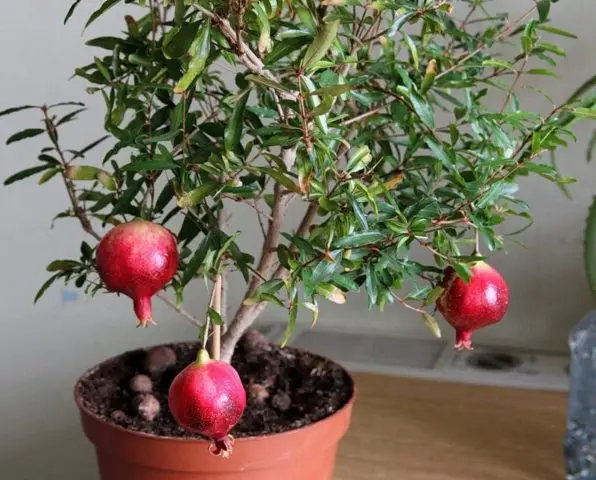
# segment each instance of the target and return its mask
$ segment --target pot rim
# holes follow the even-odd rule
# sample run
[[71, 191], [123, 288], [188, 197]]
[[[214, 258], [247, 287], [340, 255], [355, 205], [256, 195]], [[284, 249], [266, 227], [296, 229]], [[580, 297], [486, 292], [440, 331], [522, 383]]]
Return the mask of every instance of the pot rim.
[[[145, 350], [158, 347], [167, 347], [173, 345], [196, 344], [196, 341], [175, 341], [141, 347], [123, 352], [116, 355], [109, 357], [87, 369], [76, 381], [73, 391], [75, 403], [80, 412], [109, 428], [113, 429], [122, 433], [146, 439], [157, 440], [164, 440], [181, 443], [208, 443], [209, 439], [199, 438], [188, 438], [164, 436], [128, 429], [104, 419], [83, 405], [80, 391], [82, 380], [105, 364], [115, 361], [127, 353], [139, 350]], [[302, 348], [290, 347], [295, 351], [308, 353], [340, 367], [346, 374], [352, 385], [352, 393], [348, 401], [339, 409], [330, 415], [313, 423], [297, 428], [283, 432], [271, 433], [253, 436], [235, 438], [235, 443], [246, 443], [294, 435], [298, 435], [305, 430], [319, 427], [330, 422], [353, 407], [357, 394], [356, 383], [351, 373], [343, 366], [337, 362], [325, 356], [317, 354]]]

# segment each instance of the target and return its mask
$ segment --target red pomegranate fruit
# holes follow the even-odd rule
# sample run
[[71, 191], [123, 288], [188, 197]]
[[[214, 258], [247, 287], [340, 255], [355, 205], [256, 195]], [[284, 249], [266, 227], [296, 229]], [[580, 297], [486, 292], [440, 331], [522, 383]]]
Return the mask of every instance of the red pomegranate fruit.
[[172, 233], [164, 227], [141, 219], [137, 219], [114, 227], [102, 238], [97, 248], [96, 257], [97, 268], [101, 279], [110, 291], [126, 295], [133, 300], [134, 310], [139, 321], [139, 326], [145, 327], [155, 323], [152, 318], [152, 297], [172, 279], [177, 271], [179, 258], [176, 241]]
[[449, 324], [454, 327], [456, 334], [455, 350], [472, 350], [472, 335], [474, 331], [500, 321], [507, 311], [509, 302], [509, 289], [507, 283], [498, 271], [484, 261], [478, 261], [471, 268], [472, 274], [469, 283], [460, 278], [452, 267], [446, 267], [442, 285], [445, 289], [437, 301], [437, 307]]
[[189, 365], [176, 376], [170, 387], [168, 396], [169, 408], [174, 418], [179, 425], [187, 430], [207, 437], [213, 440], [208, 450], [213, 454], [227, 458], [231, 455], [233, 447], [233, 438], [229, 433], [242, 417], [247, 402], [246, 393], [237, 371], [228, 363], [216, 360], [211, 360], [207, 351], [203, 349], [199, 353], [196, 361]]

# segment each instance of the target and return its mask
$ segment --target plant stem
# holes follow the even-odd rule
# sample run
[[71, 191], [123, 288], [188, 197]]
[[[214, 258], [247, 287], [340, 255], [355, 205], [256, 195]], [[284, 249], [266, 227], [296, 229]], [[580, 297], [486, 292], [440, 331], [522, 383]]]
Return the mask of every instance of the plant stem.
[[[213, 327], [212, 348], [211, 355], [214, 360], [220, 360], [221, 356], [221, 324], [214, 324]], [[218, 275], [215, 280], [214, 288], [213, 303], [213, 308], [221, 317], [222, 309], [222, 276]]]

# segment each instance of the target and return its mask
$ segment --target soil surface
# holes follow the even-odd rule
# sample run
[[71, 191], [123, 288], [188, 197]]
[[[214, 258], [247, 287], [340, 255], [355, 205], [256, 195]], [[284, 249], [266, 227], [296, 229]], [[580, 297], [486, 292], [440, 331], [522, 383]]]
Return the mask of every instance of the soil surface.
[[[283, 432], [308, 425], [331, 415], [347, 404], [353, 392], [353, 383], [343, 368], [319, 356], [288, 347], [282, 348], [270, 343], [259, 332], [248, 332], [238, 344], [232, 362], [239, 374], [247, 391], [248, 404], [243, 417], [231, 433], [237, 438]], [[173, 437], [200, 438], [196, 435], [188, 433], [176, 424], [168, 409], [167, 394], [171, 382], [179, 372], [196, 358], [199, 343], [179, 343], [148, 349], [141, 349], [128, 352], [90, 372], [82, 381], [78, 390], [85, 407], [106, 421], [122, 426], [128, 429], [161, 436]]]

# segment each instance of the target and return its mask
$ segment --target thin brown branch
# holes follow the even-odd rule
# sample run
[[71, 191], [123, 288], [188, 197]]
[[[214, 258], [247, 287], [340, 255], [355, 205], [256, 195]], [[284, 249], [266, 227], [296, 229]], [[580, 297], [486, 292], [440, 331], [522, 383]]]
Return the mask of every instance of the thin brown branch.
[[[487, 43], [483, 43], [473, 51], [461, 57], [449, 68], [440, 73], [436, 77], [437, 80], [455, 70], [464, 63], [488, 47]], [[504, 28], [500, 33], [496, 35], [492, 43], [493, 44], [496, 42], [508, 37], [516, 26], [522, 22], [536, 10], [536, 6], [534, 6], [521, 16], [521, 17]]]

